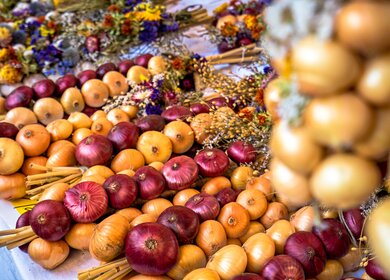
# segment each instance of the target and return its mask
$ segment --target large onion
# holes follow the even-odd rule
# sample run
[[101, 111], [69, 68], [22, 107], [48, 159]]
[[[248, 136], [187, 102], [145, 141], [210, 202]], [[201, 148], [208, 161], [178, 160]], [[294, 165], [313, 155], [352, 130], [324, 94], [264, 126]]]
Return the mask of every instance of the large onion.
[[304, 280], [305, 278], [304, 272], [302, 266], [298, 261], [291, 257], [287, 255], [279, 255], [274, 257], [266, 263], [261, 273], [262, 277], [266, 280], [287, 280], [285, 279], [294, 280]]
[[197, 163], [199, 167], [199, 171], [203, 176], [208, 177], [214, 177], [223, 175], [228, 168], [230, 162], [228, 157], [223, 151], [219, 149], [214, 148], [212, 149], [205, 149], [201, 151], [196, 155], [194, 159], [196, 163]]
[[161, 224], [155, 223], [144, 223], [136, 226], [128, 233], [125, 242], [125, 251], [127, 260], [132, 268], [139, 273], [150, 275], [161, 275], [166, 273], [174, 267], [178, 259], [178, 242], [173, 232], [168, 228]]
[[243, 247], [247, 255], [248, 261], [247, 267], [247, 271], [257, 273], [261, 271], [267, 261], [269, 261], [275, 254], [275, 244], [273, 240], [269, 236], [264, 233], [257, 233], [252, 236], [248, 238], [248, 240], [244, 243], [242, 247]]
[[169, 189], [177, 190], [181, 190], [190, 187], [196, 180], [198, 176], [198, 166], [194, 160], [186, 156], [178, 156], [173, 158], [166, 162], [162, 170], [162, 173], [167, 183]]
[[17, 107], [28, 107], [32, 99], [33, 95], [33, 91], [30, 87], [24, 86], [20, 86], [11, 92], [6, 99], [5, 104], [5, 109], [10, 110]]
[[190, 198], [186, 203], [185, 206], [197, 213], [201, 222], [208, 220], [212, 220], [216, 218], [219, 214], [220, 206], [217, 199], [213, 196], [205, 193], [199, 193]]
[[77, 145], [75, 154], [77, 161], [81, 164], [89, 167], [96, 165], [103, 165], [107, 163], [110, 159], [113, 152], [113, 148], [111, 142], [104, 136], [94, 134], [89, 136], [84, 139]]
[[139, 168], [134, 175], [134, 179], [137, 181], [139, 188], [139, 194], [142, 199], [152, 199], [157, 197], [164, 191], [166, 184], [165, 180], [161, 173], [150, 166], [144, 166]]
[[137, 126], [132, 123], [128, 122], [121, 122], [117, 124], [116, 124], [110, 131], [107, 137], [113, 144], [114, 148], [118, 151], [125, 149], [135, 148], [136, 146], [139, 135], [139, 131]]
[[227, 151], [228, 156], [234, 161], [238, 163], [248, 163], [253, 162], [256, 158], [256, 150], [252, 144], [248, 142], [238, 141], [231, 143], [228, 148]]
[[116, 174], [111, 176], [104, 182], [103, 186], [106, 191], [107, 192], [110, 206], [116, 209], [122, 209], [130, 206], [134, 202], [137, 197], [138, 191], [138, 187], [135, 180], [129, 176], [122, 174]]

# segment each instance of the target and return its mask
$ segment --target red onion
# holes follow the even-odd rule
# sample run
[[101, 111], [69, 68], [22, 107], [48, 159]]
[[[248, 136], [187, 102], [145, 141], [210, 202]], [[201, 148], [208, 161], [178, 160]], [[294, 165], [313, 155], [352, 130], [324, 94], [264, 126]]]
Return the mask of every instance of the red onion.
[[161, 275], [167, 273], [176, 263], [178, 259], [178, 242], [174, 234], [170, 229], [163, 225], [158, 223], [151, 223], [143, 223], [136, 226], [129, 232], [125, 240], [125, 254], [129, 264], [138, 273], [149, 275]]
[[102, 64], [97, 68], [96, 72], [97, 76], [98, 79], [102, 79], [106, 73], [110, 72], [111, 71], [117, 71], [117, 66], [113, 63], [109, 62], [107, 63]]
[[140, 128], [142, 132], [149, 131], [161, 131], [163, 130], [165, 125], [165, 121], [163, 117], [159, 115], [150, 114], [152, 115], [148, 115], [136, 120], [135, 124]]
[[217, 97], [208, 101], [209, 106], [212, 107], [232, 107], [228, 100], [224, 97]]
[[30, 214], [29, 221], [32, 228], [35, 233], [40, 237], [48, 241], [57, 241], [64, 237], [70, 229], [71, 225], [71, 217], [67, 209], [62, 202], [51, 200], [46, 200], [39, 202], [35, 205]]
[[135, 65], [133, 61], [131, 60], [125, 60], [121, 61], [118, 65], [118, 68], [120, 73], [125, 76], [127, 76], [127, 73], [130, 68]]
[[72, 87], [76, 87], [79, 83], [79, 81], [74, 75], [70, 74], [67, 74], [63, 76], [56, 80], [56, 84], [58, 87], [58, 94], [61, 95], [62, 95], [65, 90]]
[[193, 146], [186, 152], [185, 153], [184, 155], [189, 156], [189, 157], [194, 158], [198, 152], [202, 149], [202, 145], [198, 144], [200, 143], [194, 142]]
[[115, 209], [121, 209], [129, 207], [135, 200], [137, 198], [138, 188], [135, 180], [129, 176], [124, 174], [115, 174], [106, 179], [102, 187], [106, 190], [108, 196], [109, 202], [111, 207]]
[[166, 184], [165, 180], [162, 174], [154, 168], [150, 166], [144, 166], [139, 168], [134, 175], [134, 178], [138, 184], [140, 197], [143, 199], [149, 200], [157, 197], [164, 191]]
[[192, 210], [186, 207], [182, 206], [173, 206], [164, 210], [160, 215], [157, 222], [171, 229], [175, 233], [179, 243], [183, 244], [187, 244], [192, 242], [196, 236], [198, 232], [199, 228], [199, 219], [197, 214]]
[[321, 242], [313, 233], [309, 232], [302, 232], [297, 232], [290, 235], [286, 242], [284, 249], [284, 253], [294, 258], [300, 262], [305, 272], [306, 278], [312, 278], [321, 273], [325, 266], [326, 260], [326, 253]]
[[228, 148], [227, 151], [228, 156], [234, 161], [238, 163], [249, 163], [255, 161], [256, 157], [256, 150], [252, 144], [241, 141], [238, 141], [231, 143]]
[[218, 192], [215, 196], [220, 205], [220, 207], [222, 207], [228, 203], [236, 201], [236, 199], [241, 190], [237, 191], [232, 188], [224, 188]]
[[387, 278], [385, 272], [382, 267], [380, 267], [378, 263], [374, 260], [370, 260], [369, 259], [368, 264], [365, 268], [365, 270], [368, 275], [376, 280], [387, 280], [390, 278]]
[[218, 215], [220, 211], [220, 206], [217, 199], [213, 196], [206, 193], [200, 193], [193, 196], [186, 202], [185, 207], [187, 207], [194, 211], [194, 212], [198, 214], [201, 223], [202, 222], [208, 220], [214, 220]]
[[31, 101], [33, 96], [33, 92], [32, 88], [25, 86], [20, 86], [12, 91], [7, 97], [5, 103], [5, 109], [10, 110], [17, 107], [28, 107]]
[[353, 209], [346, 211], [343, 212], [343, 217], [346, 225], [351, 232], [355, 239], [357, 240], [361, 237], [364, 221], [365, 220], [362, 214], [360, 209], [356, 208], [357, 209]]
[[314, 226], [312, 232], [321, 240], [326, 252], [328, 257], [332, 259], [337, 259], [342, 257], [348, 253], [350, 246], [350, 240], [347, 232], [345, 228], [341, 222], [336, 219], [328, 218], [323, 220], [320, 226]]
[[139, 131], [138, 127], [134, 124], [129, 122], [121, 122], [117, 124], [110, 130], [110, 131], [107, 137], [113, 144], [114, 147], [116, 151], [120, 151], [124, 149], [126, 149], [135, 148], [136, 146], [139, 135]]
[[364, 280], [362, 278], [348, 277], [346, 278], [341, 279], [343, 280]]
[[209, 105], [205, 103], [195, 103], [190, 106], [190, 108], [191, 112], [195, 115], [202, 113], [209, 113], [210, 109]]
[[0, 137], [5, 137], [15, 139], [16, 136], [19, 130], [14, 124], [6, 122], [0, 122]]
[[81, 86], [86, 82], [89, 80], [94, 79], [98, 78], [97, 77], [96, 71], [89, 69], [87, 70], [85, 70], [79, 73], [77, 76], [80, 82], [80, 86]]
[[[30, 221], [29, 221], [31, 210], [29, 210], [24, 213], [17, 219], [15, 228], [19, 228], [21, 227], [28, 226], [30, 225]], [[30, 242], [23, 245], [19, 246], [19, 249], [26, 253], [28, 252], [28, 246]]]
[[179, 119], [185, 121], [190, 117], [193, 115], [191, 111], [188, 107], [177, 105], [175, 105], [165, 110], [161, 115], [167, 122], [174, 121]]
[[211, 149], [205, 149], [201, 151], [195, 156], [194, 160], [198, 164], [199, 170], [202, 176], [209, 177], [215, 177], [223, 175], [229, 167], [230, 163], [228, 156], [220, 149], [213, 148]]
[[300, 263], [292, 257], [285, 255], [279, 255], [274, 257], [266, 263], [262, 270], [261, 274], [264, 280], [304, 280], [305, 276], [304, 271]]
[[186, 156], [178, 156], [171, 159], [165, 163], [162, 169], [162, 173], [167, 183], [168, 188], [174, 190], [180, 190], [185, 189], [191, 186], [195, 182], [198, 177], [198, 166], [194, 160]]
[[253, 273], [243, 273], [241, 274], [236, 276], [231, 279], [233, 280], [263, 280], [263, 279], [260, 275]]
[[145, 54], [138, 56], [134, 59], [134, 63], [137, 65], [147, 68], [148, 66], [149, 60], [154, 56], [151, 54]]
[[109, 161], [111, 157], [113, 152], [113, 148], [111, 142], [105, 137], [101, 135], [90, 135], [81, 141], [76, 147], [75, 156], [78, 162], [83, 165], [90, 167], [96, 165], [105, 165]]
[[74, 221], [81, 223], [90, 223], [95, 221], [103, 215], [104, 215], [107, 209], [108, 205], [108, 198], [106, 193], [103, 187], [97, 183], [90, 181], [87, 181], [79, 183], [65, 192], [64, 205], [69, 211]]
[[99, 108], [96, 108], [90, 107], [86, 105], [85, 106], [82, 112], [82, 113], [86, 114], [89, 117], [91, 117], [95, 112], [99, 110]]
[[32, 86], [34, 93], [34, 98], [37, 99], [54, 96], [57, 88], [56, 84], [51, 80], [49, 79], [44, 79], [37, 82]]

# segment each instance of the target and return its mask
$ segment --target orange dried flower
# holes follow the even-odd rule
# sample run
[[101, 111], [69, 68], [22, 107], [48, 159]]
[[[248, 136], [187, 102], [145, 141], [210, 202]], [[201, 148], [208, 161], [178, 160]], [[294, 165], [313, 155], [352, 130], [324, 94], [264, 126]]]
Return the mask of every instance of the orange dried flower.
[[121, 26], [121, 32], [123, 35], [127, 35], [131, 34], [132, 29], [130, 24], [132, 23], [128, 20], [125, 20]]
[[113, 4], [108, 7], [108, 11], [113, 12], [119, 12], [120, 11], [120, 7], [114, 4]]
[[265, 124], [266, 120], [266, 117], [263, 115], [260, 114], [257, 116], [259, 124], [261, 125]]
[[178, 58], [174, 58], [172, 61], [172, 66], [175, 70], [179, 70], [184, 68], [184, 64], [183, 60], [177, 57]]
[[221, 32], [223, 36], [230, 36], [230, 37], [234, 36], [238, 33], [239, 29], [237, 26], [229, 22], [226, 22], [222, 27]]
[[257, 89], [256, 93], [255, 98], [254, 98], [257, 103], [261, 106], [265, 105], [264, 104], [264, 90], [262, 88], [258, 88], [260, 89]]
[[112, 27], [114, 23], [113, 21], [113, 17], [111, 15], [107, 14], [104, 17], [103, 23], [103, 27], [107, 28], [111, 28]]
[[246, 107], [242, 109], [241, 109], [238, 114], [239, 117], [244, 118], [245, 118], [250, 121], [253, 119], [253, 116], [256, 109], [254, 108], [256, 107]]

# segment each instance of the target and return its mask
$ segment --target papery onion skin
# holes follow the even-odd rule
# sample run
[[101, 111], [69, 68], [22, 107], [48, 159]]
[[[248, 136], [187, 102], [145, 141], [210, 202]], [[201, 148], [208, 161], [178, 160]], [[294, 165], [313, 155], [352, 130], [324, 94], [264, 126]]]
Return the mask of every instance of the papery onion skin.
[[113, 151], [113, 147], [110, 141], [106, 137], [99, 135], [94, 134], [87, 137], [80, 142], [76, 147], [76, 151], [75, 153], [77, 161], [81, 164], [90, 167], [96, 165], [105, 165], [110, 159], [112, 155]]
[[136, 226], [129, 232], [125, 240], [125, 251], [126, 257], [131, 267], [139, 273], [150, 275], [161, 275], [167, 273], [176, 263], [178, 259], [178, 248], [179, 250], [178, 242], [173, 232], [165, 226], [157, 223], [144, 223]]
[[[29, 220], [30, 216], [31, 210], [29, 210], [25, 212], [20, 216], [19, 217], [16, 222], [15, 228], [21, 228], [19, 227], [29, 226], [30, 224]], [[19, 246], [19, 249], [26, 253], [28, 252], [28, 247], [29, 243]]]
[[346, 225], [351, 232], [355, 239], [358, 240], [360, 237], [362, 233], [364, 221], [365, 220], [359, 208], [355, 208], [355, 209], [348, 210], [343, 212], [343, 216]]
[[57, 241], [64, 237], [70, 229], [71, 225], [71, 217], [67, 209], [62, 202], [51, 200], [42, 201], [35, 205], [30, 214], [29, 221], [32, 228], [35, 233], [40, 237], [45, 240], [50, 241]]
[[108, 196], [110, 206], [116, 209], [122, 209], [130, 206], [134, 202], [137, 197], [138, 191], [138, 187], [135, 180], [129, 176], [122, 174], [116, 174], [111, 176], [104, 182], [103, 187], [106, 191]]
[[279, 255], [274, 257], [266, 263], [261, 273], [262, 277], [266, 280], [285, 280], [287, 279], [292, 280], [304, 280], [305, 276], [304, 271], [300, 263], [292, 257], [285, 255]]
[[231, 143], [227, 150], [227, 153], [230, 158], [234, 161], [238, 163], [248, 163], [253, 162], [256, 158], [256, 150], [252, 144], [241, 141], [237, 141], [232, 143]]
[[386, 274], [384, 270], [380, 265], [375, 262], [375, 259], [371, 260], [369, 260], [367, 265], [365, 268], [365, 270], [368, 275], [376, 280], [387, 280]]
[[194, 158], [195, 162], [198, 164], [199, 170], [202, 176], [209, 177], [213, 177], [222, 176], [228, 168], [230, 163], [229, 159], [225, 153], [219, 149], [214, 148], [210, 149], [205, 149], [199, 152]]
[[157, 222], [171, 229], [175, 233], [179, 243], [183, 244], [187, 244], [192, 242], [195, 238], [199, 230], [199, 219], [197, 214], [192, 210], [186, 207], [182, 206], [173, 206], [164, 210], [160, 215], [157, 220]]
[[139, 131], [137, 126], [135, 124], [128, 122], [121, 122], [117, 124], [110, 130], [110, 131], [107, 137], [113, 144], [114, 147], [116, 151], [120, 151], [124, 149], [126, 149], [135, 148], [136, 146], [139, 135]]
[[284, 254], [291, 256], [298, 260], [301, 264], [305, 272], [307, 278], [314, 277], [318, 274], [321, 273], [324, 268], [327, 259], [325, 250], [321, 242], [313, 233], [309, 232], [296, 232], [291, 235], [287, 240], [284, 249]]
[[142, 199], [146, 199], [148, 200], [156, 198], [164, 191], [166, 184], [165, 180], [161, 173], [152, 167], [148, 166], [144, 166], [139, 168], [134, 175], [134, 179], [137, 181], [139, 188], [139, 194]]
[[87, 182], [82, 182], [76, 185], [72, 188], [65, 192], [64, 205], [69, 211], [74, 221], [81, 223], [89, 223], [93, 222], [105, 214], [108, 206], [108, 198], [104, 188], [100, 185], [94, 182], [86, 181]]
[[314, 207], [312, 206], [306, 206], [301, 208], [293, 214], [292, 214], [290, 218], [290, 222], [295, 226], [296, 231], [306, 231], [311, 232], [314, 224]]
[[19, 107], [28, 107], [32, 99], [33, 95], [33, 91], [30, 87], [24, 86], [20, 86], [11, 92], [7, 97], [5, 103], [5, 107], [8, 111], [14, 108]]
[[312, 232], [322, 241], [323, 245], [328, 257], [332, 259], [337, 259], [342, 257], [348, 253], [350, 245], [350, 242], [348, 234], [345, 228], [341, 222], [336, 219], [323, 219], [319, 226], [314, 226]]
[[163, 168], [162, 173], [167, 183], [168, 188], [174, 190], [180, 190], [185, 189], [191, 186], [195, 182], [198, 177], [198, 167], [195, 161], [189, 157], [185, 156], [178, 156], [169, 160], [165, 163]]
[[198, 194], [197, 194], [192, 197], [186, 202], [185, 207], [189, 208], [199, 215], [200, 222], [202, 222], [208, 220], [214, 220], [218, 215], [220, 210], [220, 206], [217, 199], [213, 196], [205, 193], [200, 193]]

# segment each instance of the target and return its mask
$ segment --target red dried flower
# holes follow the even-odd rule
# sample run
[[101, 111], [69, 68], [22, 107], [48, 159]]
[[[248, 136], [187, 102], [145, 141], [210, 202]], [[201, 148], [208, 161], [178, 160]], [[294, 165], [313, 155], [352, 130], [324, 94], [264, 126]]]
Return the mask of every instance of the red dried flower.
[[256, 93], [255, 98], [254, 98], [257, 103], [261, 106], [265, 105], [264, 104], [264, 89], [260, 88], [258, 89], [257, 89]]
[[111, 15], [107, 14], [104, 17], [103, 23], [103, 27], [107, 28], [111, 28], [112, 27], [114, 23], [113, 21], [113, 17]]
[[114, 4], [113, 4], [108, 7], [108, 11], [113, 12], [119, 12], [121, 10], [120, 7]]
[[183, 60], [177, 57], [178, 58], [174, 58], [172, 61], [172, 67], [176, 70], [180, 70], [184, 68], [184, 64]]

